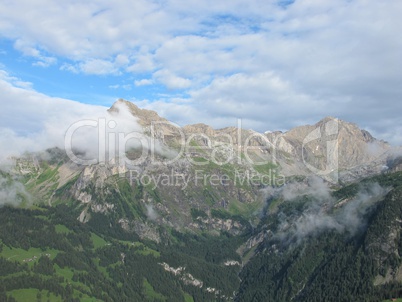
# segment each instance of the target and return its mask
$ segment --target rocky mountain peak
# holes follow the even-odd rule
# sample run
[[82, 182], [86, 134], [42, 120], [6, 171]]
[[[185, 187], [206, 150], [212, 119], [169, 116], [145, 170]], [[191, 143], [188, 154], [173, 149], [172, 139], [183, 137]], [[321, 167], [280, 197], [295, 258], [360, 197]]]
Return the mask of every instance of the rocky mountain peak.
[[143, 126], [149, 126], [153, 122], [159, 121], [163, 121], [167, 122], [167, 120], [159, 116], [158, 113], [152, 110], [144, 109], [139, 108], [138, 106], [133, 103], [123, 99], [119, 99], [114, 103], [108, 111], [111, 113], [115, 112], [119, 112], [120, 108], [121, 105], [125, 105], [132, 115], [137, 118], [140, 125]]
[[[118, 112], [123, 104], [143, 128], [146, 134], [153, 133], [161, 142], [169, 147], [177, 148], [181, 141], [183, 132], [187, 139], [196, 133], [196, 144], [208, 147], [229, 144], [225, 147], [237, 149], [251, 146], [253, 151], [246, 151], [256, 158], [263, 158], [268, 161], [275, 161], [285, 175], [299, 175], [309, 173], [312, 166], [320, 171], [361, 169], [370, 166], [370, 172], [372, 163], [376, 166], [373, 173], [378, 172], [385, 161], [386, 155], [391, 148], [386, 142], [375, 139], [368, 131], [360, 129], [357, 125], [334, 117], [328, 116], [312, 125], [304, 125], [296, 127], [284, 133], [280, 132], [258, 133], [254, 131], [229, 127], [221, 129], [214, 129], [207, 124], [199, 123], [185, 126], [180, 129], [175, 125], [160, 116], [154, 111], [143, 109], [128, 101], [120, 99], [110, 108], [108, 112]], [[202, 140], [198, 135], [206, 135], [210, 140]], [[334, 163], [334, 167], [330, 167], [328, 163]], [[150, 130], [153, 122], [155, 127]]]
[[365, 142], [370, 142], [377, 141], [367, 130], [361, 129], [360, 128], [357, 124], [350, 122], [345, 121], [338, 118], [328, 116], [324, 118], [318, 122], [313, 126], [318, 127], [322, 127], [333, 121], [337, 122], [336, 123], [336, 126], [339, 134], [345, 135], [352, 136], [356, 138]]
[[356, 124], [348, 122], [332, 117], [326, 117], [313, 125], [305, 125], [294, 128], [282, 135], [283, 139], [287, 141], [293, 148], [287, 148], [292, 151], [293, 156], [303, 161], [307, 159], [312, 160], [315, 166], [322, 167], [326, 166], [326, 161], [330, 156], [337, 164], [339, 170], [346, 170], [367, 165], [383, 157], [391, 149], [390, 145], [383, 141], [375, 139], [368, 131], [360, 129]]

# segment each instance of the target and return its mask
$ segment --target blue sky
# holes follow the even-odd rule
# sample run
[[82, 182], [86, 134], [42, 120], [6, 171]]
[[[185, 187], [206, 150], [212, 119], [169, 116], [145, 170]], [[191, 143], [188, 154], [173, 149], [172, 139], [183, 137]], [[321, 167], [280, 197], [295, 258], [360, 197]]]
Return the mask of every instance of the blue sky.
[[274, 1], [215, 0], [195, 1], [103, 0], [81, 1], [24, 0], [0, 1], [0, 101], [4, 110], [0, 113], [0, 132], [19, 135], [21, 139], [40, 134], [44, 136], [54, 116], [63, 121], [64, 114], [72, 117], [74, 112], [104, 110], [119, 98], [127, 99], [144, 108], [155, 110], [161, 115], [181, 125], [202, 122], [218, 128], [236, 124], [237, 118], [242, 118], [244, 126], [259, 131], [286, 130], [301, 124], [312, 124], [326, 116], [333, 116], [356, 123], [380, 138], [395, 144], [402, 144], [402, 84], [402, 41], [400, 37], [402, 1], [350, 0], [318, 0]]
[[[118, 98], [131, 99], [150, 99], [157, 98], [159, 94], [166, 93], [166, 89], [160, 85], [155, 85], [150, 90], [150, 87], [136, 86], [134, 84], [136, 76], [125, 73], [108, 75], [103, 75], [76, 73], [60, 70], [60, 64], [55, 64], [45, 67], [36, 65], [37, 59], [29, 56], [25, 56], [15, 49], [11, 40], [2, 40], [0, 46], [0, 61], [4, 70], [13, 76], [19, 77], [31, 83], [36, 90], [50, 96], [66, 98], [84, 103], [111, 106]], [[58, 61], [64, 62], [61, 57]]]

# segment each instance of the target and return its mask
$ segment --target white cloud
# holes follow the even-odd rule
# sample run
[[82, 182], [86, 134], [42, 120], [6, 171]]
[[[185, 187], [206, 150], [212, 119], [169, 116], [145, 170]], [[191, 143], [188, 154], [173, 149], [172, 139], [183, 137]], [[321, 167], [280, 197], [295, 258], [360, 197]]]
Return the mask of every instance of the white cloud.
[[57, 61], [56, 57], [47, 56], [43, 54], [31, 43], [25, 40], [17, 39], [14, 44], [14, 48], [20, 51], [23, 55], [33, 57], [37, 59], [39, 60], [32, 65], [36, 66], [43, 67], [48, 67], [55, 64]]
[[[50, 97], [37, 92], [33, 90], [15, 86], [9, 79], [6, 73], [2, 72], [3, 76], [0, 79], [0, 91], [2, 91], [2, 112], [0, 122], [0, 145], [3, 146], [0, 151], [0, 160], [9, 156], [18, 155], [26, 151], [40, 151], [48, 148], [57, 146], [63, 148], [64, 144], [64, 135], [68, 127], [73, 123], [79, 120], [105, 116], [105, 107], [88, 105], [64, 99]], [[11, 78], [13, 82], [16, 79]]]
[[139, 86], [144, 86], [153, 84], [153, 80], [151, 79], [142, 79], [140, 80], [135, 80], [134, 84], [138, 87]]
[[45, 68], [55, 64], [57, 61], [57, 59], [52, 57], [41, 57], [38, 61], [33, 63], [33, 66], [36, 66]]
[[132, 88], [130, 84], [121, 85], [117, 84], [113, 85], [109, 85], [109, 88], [112, 89], [118, 89], [131, 90], [131, 88]]
[[102, 75], [119, 73], [118, 72], [118, 70], [112, 62], [105, 60], [95, 59], [91, 59], [80, 64], [79, 67], [82, 72], [86, 74]]
[[[148, 138], [143, 135], [143, 129], [124, 103], [120, 102], [115, 104], [115, 111], [109, 112], [106, 107], [84, 104], [65, 99], [50, 97], [30, 89], [17, 87], [10, 81], [15, 81], [15, 78], [10, 77], [4, 72], [0, 72], [0, 91], [2, 91], [2, 113], [0, 117], [0, 168], [9, 167], [9, 158], [13, 156], [19, 156], [26, 152], [39, 152], [48, 148], [59, 147], [67, 152], [72, 151], [69, 155], [72, 160], [90, 160], [95, 162], [114, 159], [117, 164], [133, 164], [126, 157], [126, 151], [133, 147], [141, 147], [143, 152], [148, 152], [151, 143]], [[74, 154], [79, 154], [76, 159], [72, 158]], [[157, 152], [160, 145], [156, 144]], [[142, 156], [138, 161], [144, 160]]]
[[[142, 108], [148, 109], [156, 111], [159, 115], [168, 119], [181, 126], [197, 121], [200, 122], [205, 121], [205, 113], [198, 109], [194, 107], [192, 103], [184, 102], [167, 102], [163, 100], [153, 101], [151, 102], [147, 100], [136, 100], [135, 103]], [[211, 118], [209, 121], [216, 125]]]
[[96, 75], [117, 75], [121, 74], [119, 67], [127, 64], [130, 60], [124, 55], [118, 55], [114, 60], [94, 59], [90, 59], [83, 61], [80, 63], [75, 65], [66, 63], [63, 64], [60, 69], [68, 71], [75, 73], [79, 73], [81, 72], [85, 74]]
[[11, 84], [12, 85], [16, 87], [27, 89], [31, 89], [32, 88], [32, 84], [31, 82], [23, 81], [17, 78], [10, 75], [5, 71], [4, 70], [0, 70], [0, 80]]
[[130, 61], [127, 55], [121, 54], [120, 54], [116, 56], [115, 60], [115, 64], [118, 66], [123, 66], [127, 65]]
[[0, 207], [7, 205], [11, 205], [18, 206], [22, 202], [26, 201], [24, 202], [31, 203], [31, 196], [26, 190], [23, 184], [11, 178], [12, 177], [8, 178], [0, 174]]
[[14, 41], [14, 47], [24, 55], [34, 57], [38, 66], [46, 66], [59, 63], [62, 71], [98, 75], [119, 75], [140, 78], [134, 82], [134, 86], [163, 85], [169, 89], [182, 90], [189, 96], [185, 102], [172, 102], [174, 97], [150, 100], [143, 105], [165, 113], [167, 117], [178, 123], [206, 122], [218, 127], [233, 124], [235, 118], [242, 117], [249, 126], [261, 131], [268, 129], [286, 129], [305, 122], [313, 123], [327, 114], [355, 122], [371, 130], [375, 135], [395, 143], [402, 143], [400, 118], [402, 87], [400, 83], [402, 76], [402, 39], [397, 39], [402, 23], [399, 13], [402, 9], [402, 1], [321, 1], [299, 0], [283, 8], [274, 1], [189, 1], [185, 2], [173, 0], [161, 2], [120, 0], [110, 3], [106, 1], [88, 2], [42, 0], [42, 5], [27, 0], [0, 2], [0, 36]]
[[28, 42], [28, 41], [19, 39], [15, 41], [14, 45], [15, 49], [19, 50], [20, 51], [25, 55], [27, 56], [38, 57], [40, 56], [40, 52], [32, 45]]
[[367, 213], [373, 210], [373, 205], [383, 200], [384, 196], [389, 192], [389, 188], [382, 187], [377, 183], [370, 184], [369, 186], [361, 186], [356, 194], [343, 203], [338, 203], [334, 196], [331, 196], [331, 187], [320, 178], [316, 177], [305, 179], [308, 181], [303, 183], [297, 182], [291, 182], [279, 188], [267, 188], [263, 190], [268, 200], [272, 200], [278, 198], [282, 199], [287, 203], [300, 202], [300, 198], [304, 198], [304, 206], [298, 211], [293, 211], [290, 213], [281, 212], [276, 214], [280, 221], [278, 231], [274, 237], [288, 243], [301, 243], [306, 237], [315, 236], [327, 230], [354, 235], [366, 227], [367, 219]]
[[[139, 104], [150, 109], [155, 110], [165, 117], [180, 124], [185, 124], [199, 122], [210, 124], [215, 127], [235, 126], [238, 119], [242, 119], [244, 128], [251, 128], [263, 131], [269, 129], [282, 130], [309, 122], [316, 122], [322, 117], [324, 104], [313, 98], [300, 92], [288, 82], [272, 72], [266, 72], [250, 76], [241, 73], [215, 79], [206, 87], [190, 91], [190, 99], [182, 99], [178, 102], [167, 102], [163, 100], [155, 102], [144, 102]], [[300, 120], [308, 113], [314, 117], [310, 120]]]
[[77, 74], [79, 73], [79, 68], [76, 68], [78, 67], [68, 63], [63, 63], [60, 67], [60, 70], [65, 71], [67, 71]]
[[130, 72], [136, 73], [147, 72], [153, 71], [156, 67], [153, 56], [150, 54], [140, 54], [135, 57], [135, 63], [127, 67], [127, 71]]
[[158, 71], [154, 73], [154, 79], [158, 82], [164, 84], [167, 88], [172, 89], [183, 89], [187, 88], [191, 86], [191, 80], [189, 79], [178, 76], [168, 70], [164, 69]]
[[147, 211], [147, 215], [148, 219], [152, 220], [156, 220], [159, 216], [158, 214], [153, 207], [152, 204], [145, 204], [146, 209]]

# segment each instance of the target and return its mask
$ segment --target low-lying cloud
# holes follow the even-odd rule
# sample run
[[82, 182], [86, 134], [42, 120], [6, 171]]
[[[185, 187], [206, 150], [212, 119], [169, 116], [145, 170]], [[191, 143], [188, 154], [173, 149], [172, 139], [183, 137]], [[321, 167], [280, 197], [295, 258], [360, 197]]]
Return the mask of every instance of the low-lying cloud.
[[3, 71], [0, 75], [0, 91], [2, 91], [2, 116], [0, 123], [0, 166], [3, 170], [11, 165], [10, 158], [19, 157], [25, 153], [34, 153], [41, 152], [49, 148], [57, 147], [66, 151], [68, 156], [78, 164], [92, 164], [102, 162], [109, 162], [134, 164], [136, 160], [132, 161], [126, 157], [126, 151], [137, 148], [141, 154], [138, 161], [144, 160], [150, 149], [167, 158], [174, 158], [177, 154], [165, 146], [158, 140], [151, 142], [149, 135], [144, 133], [144, 130], [125, 102], [118, 102], [114, 104], [113, 110], [109, 111], [107, 107], [85, 104], [65, 99], [50, 97], [32, 90], [27, 83], [19, 83], [18, 79], [12, 77]]
[[146, 214], [148, 218], [148, 219], [152, 220], [156, 220], [159, 216], [158, 214], [155, 210], [151, 204], [146, 204], [145, 206], [146, 208], [146, 212], [147, 210]]
[[0, 207], [7, 205], [19, 206], [22, 203], [27, 203], [27, 204], [31, 203], [31, 196], [26, 190], [23, 184], [15, 180], [0, 173]]
[[271, 189], [266, 192], [268, 197], [283, 199], [285, 203], [295, 203], [300, 202], [300, 197], [307, 196], [311, 199], [303, 207], [301, 212], [294, 211], [291, 213], [280, 212], [275, 214], [281, 219], [275, 237], [283, 242], [294, 242], [299, 243], [309, 236], [315, 236], [325, 231], [334, 231], [352, 236], [365, 228], [367, 221], [367, 214], [371, 208], [385, 196], [389, 191], [389, 189], [382, 187], [376, 182], [367, 187], [362, 187], [356, 195], [352, 198], [337, 201], [331, 194], [331, 190], [325, 182], [317, 177], [312, 177], [307, 183], [292, 183], [277, 189]]
[[109, 112], [107, 107], [84, 104], [64, 99], [50, 97], [26, 88], [17, 87], [13, 78], [3, 73], [0, 79], [0, 89], [2, 93], [2, 112], [7, 114], [2, 114], [0, 121], [0, 166], [3, 168], [8, 165], [11, 157], [18, 157], [27, 152], [40, 152], [49, 148], [57, 147], [63, 150], [70, 151], [70, 155], [76, 155], [78, 159], [107, 159], [125, 152], [126, 150], [140, 146], [149, 147], [149, 142], [145, 140], [142, 128], [124, 103], [115, 104], [116, 111]]

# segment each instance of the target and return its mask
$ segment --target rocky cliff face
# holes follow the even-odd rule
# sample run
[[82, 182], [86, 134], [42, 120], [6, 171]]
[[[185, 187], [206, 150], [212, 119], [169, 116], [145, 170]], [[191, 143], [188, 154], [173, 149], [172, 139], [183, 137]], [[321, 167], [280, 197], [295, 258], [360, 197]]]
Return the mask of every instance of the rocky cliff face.
[[[359, 129], [357, 125], [330, 117], [326, 117], [314, 125], [302, 126], [291, 130], [284, 134], [284, 139], [292, 145], [293, 155], [303, 161], [303, 150], [306, 158], [316, 157], [317, 158], [331, 156], [339, 163], [339, 169], [349, 169], [360, 165], [369, 163], [378, 158], [391, 148], [387, 143], [374, 139], [369, 132]], [[317, 160], [320, 166], [324, 166], [326, 162]]]

